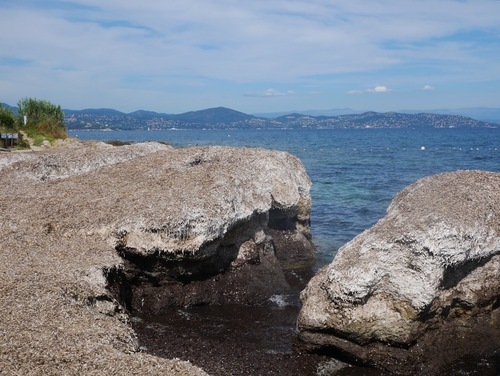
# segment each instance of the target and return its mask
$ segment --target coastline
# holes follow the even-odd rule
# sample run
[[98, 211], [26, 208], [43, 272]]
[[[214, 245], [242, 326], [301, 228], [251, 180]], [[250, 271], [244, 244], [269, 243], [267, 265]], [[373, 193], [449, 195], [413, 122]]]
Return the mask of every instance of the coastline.
[[[124, 312], [119, 309], [113, 299], [109, 300], [109, 292], [100, 288], [96, 288], [95, 283], [98, 282], [98, 285], [103, 283], [101, 279], [102, 278], [96, 270], [92, 269], [92, 273], [89, 274], [88, 269], [86, 272], [76, 271], [76, 277], [81, 278], [84, 282], [83, 290], [79, 283], [75, 284], [75, 280], [69, 278], [57, 279], [60, 284], [60, 289], [51, 289], [47, 296], [51, 295], [51, 299], [46, 299], [42, 296], [37, 304], [36, 309], [47, 309], [43, 306], [49, 303], [53, 296], [52, 304], [53, 302], [59, 303], [60, 298], [59, 295], [62, 291], [65, 303], [58, 307], [65, 307], [66, 301], [68, 299], [70, 306], [77, 306], [84, 309], [86, 311], [98, 310], [101, 315], [113, 317], [119, 317], [119, 321], [125, 323], [125, 327], [130, 326], [135, 327], [136, 333], [140, 330], [134, 316], [132, 316], [132, 322], [131, 324], [127, 321], [130, 320], [130, 316], [121, 316]], [[2, 268], [2, 274], [3, 278], [2, 287], [3, 291], [21, 289], [29, 289], [29, 283], [33, 283], [37, 285], [41, 278], [48, 283], [50, 278], [50, 273], [43, 269], [47, 265], [44, 263], [48, 260], [52, 260], [52, 262], [58, 258], [54, 258], [56, 250], [52, 244], [52, 250], [48, 250], [49, 254], [46, 255], [42, 252], [40, 260], [37, 260], [37, 254], [31, 254], [26, 250], [21, 253], [20, 257], [21, 259], [13, 264], [8, 262], [12, 261], [6, 253], [6, 248], [2, 248], [2, 259], [5, 265], [9, 265], [13, 267], [10, 269]], [[41, 195], [42, 199], [47, 199], [47, 202], [43, 205], [35, 207], [35, 208], [31, 207], [31, 210], [35, 209], [34, 214], [35, 226], [29, 230], [34, 230], [34, 232], [40, 236], [35, 240], [31, 239], [24, 245], [35, 247], [31, 249], [39, 249], [40, 246], [46, 245], [50, 246], [59, 235], [64, 234], [62, 244], [57, 245], [57, 249], [64, 247], [61, 249], [71, 248], [73, 243], [75, 240], [75, 234], [71, 231], [62, 234], [60, 226], [57, 222], [58, 217], [51, 214], [47, 217], [47, 212], [43, 211], [48, 207], [55, 205], [59, 211], [64, 211], [63, 206], [57, 202], [57, 197], [50, 197], [53, 195], [48, 193]], [[484, 364], [467, 364], [467, 363], [459, 365], [463, 368], [456, 368], [456, 370], [467, 369], [469, 368], [475, 371], [480, 370], [484, 371], [485, 376], [490, 374], [486, 372], [489, 372], [494, 376], [493, 369], [495, 362], [498, 364], [498, 360], [494, 357], [492, 358], [485, 359], [485, 363], [489, 363], [491, 367], [487, 368]], [[25, 266], [21, 266], [21, 263], [27, 263], [29, 268], [36, 266], [35, 273], [38, 275], [30, 276], [27, 280], [27, 285], [21, 283], [16, 287], [15, 283], [20, 280], [20, 275], [19, 271]], [[83, 236], [85, 239], [97, 235], [97, 238], [88, 244], [92, 244], [91, 249], [98, 249], [104, 246], [105, 239], [96, 240], [103, 235], [98, 233], [100, 231], [92, 230], [87, 232], [82, 232], [77, 236]], [[6, 233], [8, 237], [12, 236], [12, 239], [9, 238], [5, 246], [16, 246], [16, 243], [20, 248], [23, 238], [20, 238], [18, 233], [21, 227], [16, 228], [10, 228]], [[131, 351], [136, 354], [143, 354], [147, 357], [146, 351], [155, 351], [152, 346], [146, 350], [147, 349], [141, 349], [143, 339], [139, 338], [139, 340], [135, 339], [132, 343], [132, 347], [126, 351]], [[29, 295], [23, 297], [22, 294], [18, 297], [10, 293], [4, 294], [5, 299], [11, 299], [11, 302], [20, 297], [22, 301], [30, 299], [34, 294], [30, 292], [31, 296]], [[293, 363], [293, 359], [289, 360], [296, 356], [288, 354], [280, 358], [284, 363], [282, 364]], [[345, 374], [353, 375], [353, 372], [370, 372], [369, 370], [363, 369], [354, 370], [352, 369], [346, 370], [343, 372], [349, 372]], [[182, 343], [182, 337], [177, 336], [175, 341], [180, 348], [187, 345]], [[204, 353], [202, 346], [200, 353], [201, 357], [206, 357], [208, 361], [213, 361], [213, 355], [210, 359], [205, 351]], [[84, 210], [84, 216], [88, 216], [89, 223], [92, 223], [92, 213]], [[110, 265], [116, 265], [114, 259], [109, 260], [109, 255], [105, 257], [108, 260], [106, 264], [109, 268]], [[262, 362], [268, 362], [269, 354], [262, 354]], [[57, 336], [61, 338], [65, 336], [64, 331], [56, 331]], [[311, 363], [307, 363], [309, 367], [322, 362], [322, 360], [318, 360], [318, 363], [313, 363], [317, 360], [311, 360]], [[0, 170], [7, 168], [14, 167], [12, 164], [7, 166], [0, 164]], [[245, 366], [243, 362], [237, 365], [244, 373]], [[8, 319], [4, 322], [8, 323], [9, 316], [13, 314], [12, 308], [6, 316]], [[231, 347], [225, 349], [227, 356], [231, 355]], [[273, 369], [278, 369], [280, 363], [276, 361], [276, 364], [273, 363]], [[74, 274], [76, 270], [65, 270], [70, 275]], [[82, 255], [79, 255], [76, 259], [77, 262], [83, 260]], [[91, 361], [91, 366], [96, 366], [97, 361]], [[5, 199], [2, 203], [2, 207], [8, 208], [8, 205], [4, 206], [3, 204], [7, 202]], [[175, 362], [171, 364], [167, 361], [168, 367], [174, 366]], [[27, 210], [26, 212], [30, 212], [30, 217], [32, 214], [27, 207], [21, 206]], [[51, 180], [51, 175], [37, 175], [47, 177]], [[37, 212], [36, 208], [43, 208], [41, 212]], [[253, 357], [252, 361], [258, 361], [258, 357]], [[12, 183], [11, 187], [18, 187], [20, 186]], [[63, 308], [67, 314], [72, 314], [65, 308]], [[30, 316], [27, 312], [26, 317], [26, 321]], [[49, 317], [42, 319], [42, 321], [49, 320]], [[48, 242], [47, 238], [52, 239], [52, 242]], [[58, 187], [52, 181], [51, 185]], [[88, 265], [85, 260], [82, 265]], [[46, 358], [44, 361], [42, 356], [42, 361], [48, 363]], [[99, 360], [102, 367], [103, 360]], [[189, 342], [195, 340], [194, 336]], [[7, 340], [12, 339], [12, 337], [7, 337]], [[39, 327], [39, 325], [35, 325], [35, 329]], [[73, 340], [78, 337], [72, 336]], [[37, 152], [36, 154], [45, 154], [43, 153]], [[152, 363], [145, 362], [152, 365], [156, 360]], [[41, 164], [35, 167], [40, 168]], [[25, 158], [20, 156], [20, 160]], [[89, 289], [94, 292], [89, 293]], [[263, 366], [260, 362], [258, 366]], [[31, 313], [31, 315], [36, 315], [35, 313]], [[158, 355], [161, 355], [158, 349]], [[242, 355], [240, 356], [243, 358], [246, 356]], [[109, 144], [106, 148], [110, 148]], [[22, 181], [18, 179], [18, 183]], [[108, 243], [105, 247], [109, 247]], [[129, 332], [128, 336], [133, 332]], [[159, 342], [157, 346], [161, 346]], [[336, 374], [340, 375], [343, 373], [338, 373]], [[31, 184], [28, 180], [28, 185]], [[54, 328], [49, 326], [49, 328], [55, 329]], [[136, 358], [136, 361], [141, 358]], [[91, 145], [93, 142], [89, 142]], [[29, 153], [27, 156], [29, 159]]]
[[[275, 184], [265, 176], [242, 202], [240, 217], [232, 219], [223, 212], [217, 216], [210, 210], [233, 210], [231, 206], [219, 204], [207, 205], [208, 214], [202, 216], [222, 222], [211, 227], [215, 230], [229, 220], [239, 224], [246, 218], [253, 218], [252, 211], [268, 210], [274, 204], [292, 208], [308, 190], [309, 181], [300, 169], [298, 160], [281, 152], [224, 148], [177, 150], [157, 142], [117, 147], [100, 143], [86, 143], [77, 147], [55, 148], [27, 153], [5, 153], [0, 156], [0, 171], [5, 181], [0, 190], [1, 217], [0, 230], [4, 237], [0, 250], [0, 314], [4, 329], [0, 357], [1, 371], [6, 373], [83, 374], [91, 372], [187, 375], [206, 375], [204, 371], [185, 361], [156, 357], [142, 351], [130, 323], [130, 317], [123, 304], [109, 290], [110, 270], [123, 270], [125, 262], [117, 250], [123, 230], [150, 238], [156, 248], [162, 237], [155, 238], [155, 231], [143, 231], [145, 225], [155, 227], [157, 222], [171, 224], [171, 219], [192, 213], [189, 207], [183, 215], [182, 200], [193, 200], [193, 190], [177, 189], [177, 200], [165, 200], [165, 182], [179, 183], [184, 178], [181, 167], [198, 174], [211, 169], [199, 165], [217, 164], [218, 158], [230, 158], [232, 167], [244, 173], [247, 162], [242, 160], [237, 164], [232, 153], [244, 153], [256, 163], [290, 163], [296, 168], [287, 168], [282, 171], [295, 171], [297, 182], [284, 180], [290, 187]], [[243, 192], [227, 183], [220, 183], [225, 195], [213, 195], [216, 201]], [[181, 236], [163, 240], [172, 245], [186, 240], [195, 247], [200, 237]], [[239, 260], [235, 268], [251, 267], [255, 256], [250, 253]], [[170, 161], [168, 173], [178, 178], [166, 178], [158, 173], [157, 165]], [[204, 195], [211, 192], [200, 187], [200, 202], [208, 202]], [[183, 180], [187, 184], [199, 184], [193, 177]], [[255, 240], [257, 245], [264, 240], [259, 231]], [[234, 174], [227, 171], [225, 179], [233, 179]], [[304, 184], [299, 193], [295, 184]], [[250, 175], [248, 181], [259, 181]], [[290, 196], [288, 189], [298, 192]], [[173, 194], [177, 187], [166, 191]], [[260, 169], [246, 169], [252, 173]], [[150, 186], [143, 186], [146, 179]], [[149, 205], [152, 199], [157, 205]]]

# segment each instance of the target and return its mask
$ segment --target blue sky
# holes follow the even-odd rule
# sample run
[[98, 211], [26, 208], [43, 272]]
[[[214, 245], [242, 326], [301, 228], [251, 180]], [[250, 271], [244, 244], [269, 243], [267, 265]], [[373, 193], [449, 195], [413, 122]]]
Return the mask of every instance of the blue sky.
[[173, 113], [223, 106], [249, 113], [346, 108], [357, 110], [390, 111], [474, 107], [500, 107], [500, 0], [239, 0], [200, 0], [178, 1], [150, 0], [73, 0], [0, 0], [0, 102], [15, 105], [20, 98], [29, 97], [48, 100], [65, 108], [76, 109], [109, 107], [126, 112], [142, 109]]

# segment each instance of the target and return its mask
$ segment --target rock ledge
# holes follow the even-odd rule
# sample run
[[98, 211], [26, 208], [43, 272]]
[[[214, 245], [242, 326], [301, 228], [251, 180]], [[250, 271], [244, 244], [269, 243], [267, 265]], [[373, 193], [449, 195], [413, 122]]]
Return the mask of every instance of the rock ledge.
[[[295, 258], [305, 265], [314, 261], [313, 248], [309, 241], [310, 182], [300, 161], [288, 153], [257, 149], [211, 147], [175, 150], [162, 144], [148, 143], [117, 147], [98, 143], [85, 144], [33, 153], [8, 153], [0, 155], [0, 172], [2, 179], [0, 190], [0, 305], [1, 328], [0, 374], [88, 374], [92, 373], [198, 375], [206, 374], [187, 362], [161, 359], [142, 353], [129, 324], [126, 309], [147, 309], [154, 313], [172, 304], [191, 304], [237, 302], [252, 304], [265, 300], [274, 288], [287, 289], [286, 265], [294, 264], [293, 258], [286, 257], [288, 246], [304, 246]], [[278, 231], [283, 236], [273, 239], [273, 231]]]

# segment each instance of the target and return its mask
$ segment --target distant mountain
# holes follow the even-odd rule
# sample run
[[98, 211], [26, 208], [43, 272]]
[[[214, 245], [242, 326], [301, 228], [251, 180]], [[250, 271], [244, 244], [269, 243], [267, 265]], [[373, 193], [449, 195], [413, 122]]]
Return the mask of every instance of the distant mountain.
[[416, 114], [409, 114], [394, 112], [381, 113], [375, 112], [366, 112], [359, 114], [351, 114], [335, 116], [312, 116], [297, 114], [290, 114], [274, 119], [293, 128], [301, 127], [318, 128], [420, 128], [424, 127], [439, 128], [472, 127], [500, 127], [499, 124], [488, 123], [462, 116], [424, 113]]
[[159, 113], [152, 111], [138, 110], [127, 115], [135, 117], [149, 118], [159, 116], [174, 116], [176, 115], [159, 114]]
[[256, 118], [252, 115], [250, 115], [224, 107], [213, 108], [179, 114], [169, 114], [140, 110], [127, 114], [115, 110], [107, 109], [102, 109], [94, 110], [90, 109], [78, 111], [70, 110], [64, 110], [66, 123], [70, 129], [160, 129], [183, 128], [220, 128], [246, 126], [244, 124]]
[[65, 122], [69, 129], [138, 129], [142, 128], [144, 120], [139, 117], [126, 114], [122, 112], [112, 109], [100, 108], [102, 109], [67, 110], [63, 110], [65, 117]]
[[7, 104], [3, 103], [0, 103], [0, 105], [1, 105], [5, 108], [10, 110], [17, 116], [18, 113], [17, 109], [18, 111], [17, 107], [11, 106]]
[[[370, 112], [330, 115], [315, 115], [299, 113], [284, 114], [273, 118], [252, 115], [223, 107], [218, 107], [196, 111], [192, 111], [180, 114], [168, 114], [151, 111], [139, 110], [128, 114], [112, 109], [103, 108], [97, 109], [71, 110], [63, 110], [65, 115], [65, 121], [69, 129], [113, 129], [117, 130], [138, 129], [258, 129], [266, 128], [275, 129], [301, 129], [308, 128], [321, 129], [344, 128], [416, 128], [427, 127], [436, 128], [485, 127], [496, 128], [500, 127], [500, 123], [483, 121], [460, 115], [428, 112], [418, 113], [386, 112], [388, 113]], [[490, 116], [496, 117], [495, 109], [489, 109]]]
[[299, 113], [303, 115], [318, 116], [335, 116], [351, 114], [360, 114], [366, 111], [361, 111], [355, 110], [348, 108], [337, 108], [339, 109], [319, 110], [314, 110], [292, 111], [278, 112], [262, 113], [258, 113], [252, 114], [257, 117], [271, 118], [275, 118], [290, 114], [291, 113]]
[[394, 112], [381, 113], [375, 112], [367, 112], [356, 114], [346, 114], [334, 116], [315, 116], [296, 113], [287, 114], [274, 118], [259, 117], [223, 107], [213, 108], [179, 114], [166, 114], [140, 110], [127, 114], [118, 111], [105, 109], [74, 111], [65, 111], [67, 124], [70, 129], [167, 129], [181, 128], [232, 129], [249, 129], [272, 128], [276, 129], [323, 128], [413, 128], [424, 127], [441, 128], [464, 127], [500, 127], [500, 124], [479, 121], [466, 116], [428, 113], [413, 114]]
[[73, 110], [66, 110], [68, 109], [63, 110], [66, 117], [67, 116], [68, 116], [76, 114], [93, 114], [100, 115], [119, 116], [126, 115], [126, 114], [116, 110], [107, 108], [100, 108], [99, 109], [95, 109]]
[[438, 109], [422, 111], [408, 110], [404, 110], [400, 112], [413, 114], [422, 112], [431, 113], [451, 115], [459, 115], [473, 118], [482, 121], [496, 123], [500, 124], [500, 108], [475, 107], [473, 108], [447, 109]]
[[[401, 110], [396, 112], [407, 114], [412, 114], [427, 113], [449, 115], [460, 115], [482, 121], [496, 123], [500, 124], [500, 108], [476, 107], [469, 107], [471, 108], [447, 109], [417, 110]], [[357, 114], [361, 114], [367, 111], [354, 110], [349, 108], [337, 108], [339, 109], [319, 110], [293, 111], [252, 114], [258, 117], [271, 118], [276, 118], [293, 113], [299, 113], [303, 115], [318, 116], [335, 116]]]
[[255, 118], [255, 116], [246, 114], [242, 112], [236, 111], [228, 108], [222, 107], [218, 107], [197, 111], [193, 111], [174, 116], [174, 119], [182, 122], [191, 123], [197, 123], [201, 124], [212, 123], [229, 123], [249, 120]]

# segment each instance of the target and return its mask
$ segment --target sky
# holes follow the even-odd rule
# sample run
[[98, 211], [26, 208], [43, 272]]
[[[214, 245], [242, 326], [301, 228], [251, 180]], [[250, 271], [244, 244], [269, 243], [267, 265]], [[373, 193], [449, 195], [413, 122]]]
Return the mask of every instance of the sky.
[[140, 109], [174, 114], [221, 106], [248, 113], [334, 109], [345, 108], [380, 112], [409, 110], [454, 109], [469, 107], [500, 107], [500, 0], [490, 0], [167, 0], [0, 0], [0, 102], [16, 105], [20, 98], [36, 98], [50, 101], [66, 109], [111, 108], [128, 113]]

